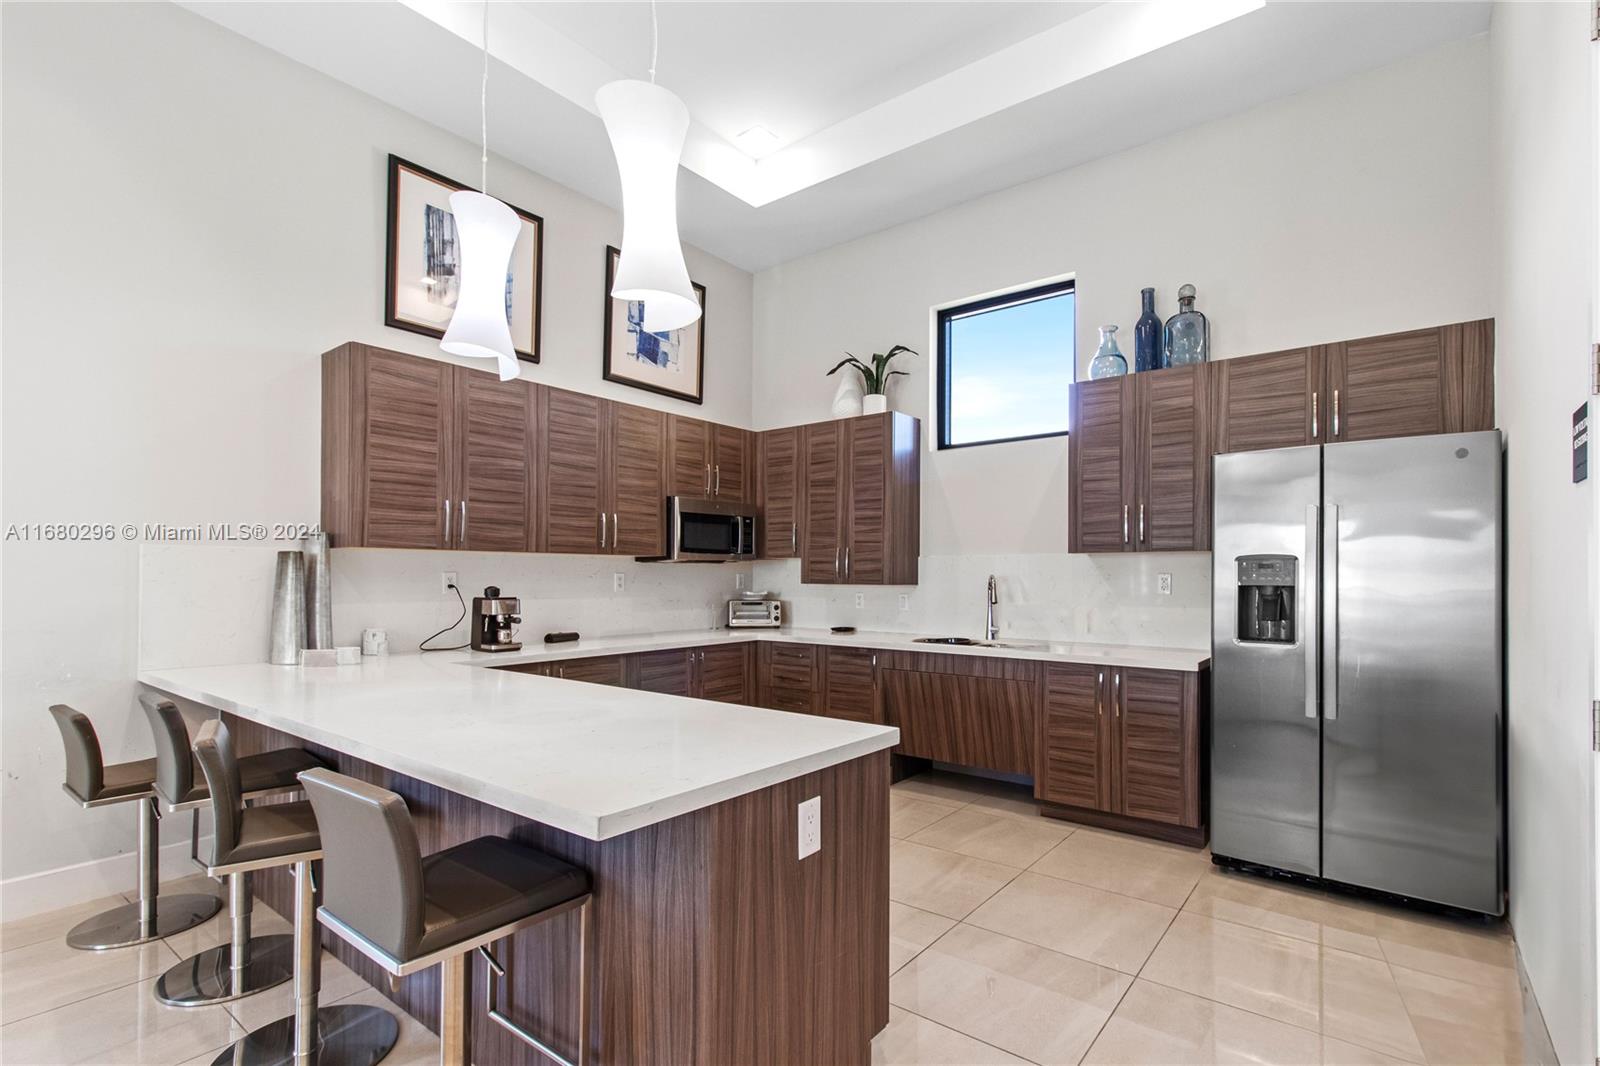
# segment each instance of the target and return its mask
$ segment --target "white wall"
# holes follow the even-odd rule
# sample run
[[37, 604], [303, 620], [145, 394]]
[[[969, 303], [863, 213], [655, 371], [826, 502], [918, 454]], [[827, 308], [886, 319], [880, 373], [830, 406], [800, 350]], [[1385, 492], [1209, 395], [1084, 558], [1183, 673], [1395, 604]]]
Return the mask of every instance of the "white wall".
[[[318, 515], [319, 353], [350, 339], [436, 356], [436, 341], [382, 326], [386, 154], [391, 152], [468, 180], [477, 171], [477, 148], [168, 4], [4, 4], [3, 15], [4, 522], [107, 522], [314, 521]], [[134, 827], [124, 811], [74, 811], [60, 794], [61, 746], [44, 708], [55, 701], [73, 704], [97, 721], [109, 759], [148, 757], [153, 747], [135, 701], [138, 546], [125, 541], [104, 545], [6, 542], [3, 557], [3, 822], [0, 877], [8, 879], [132, 849]], [[605, 207], [533, 174], [491, 159], [494, 192], [546, 219], [543, 364], [526, 372], [537, 380], [739, 424], [749, 423], [750, 275], [688, 248], [691, 275], [708, 286], [706, 405], [698, 408], [599, 380], [604, 247], [620, 242], [620, 217]], [[554, 560], [503, 572], [503, 585], [531, 597], [555, 579], [564, 598], [610, 598], [610, 575], [578, 560]], [[405, 552], [374, 556], [343, 569], [373, 575], [392, 563], [398, 597], [410, 596], [417, 566]], [[211, 601], [225, 611], [264, 612], [267, 604], [219, 584]], [[460, 562], [464, 581], [502, 575], [482, 562]]]
[[1570, 415], [1589, 396], [1588, 351], [1595, 308], [1596, 112], [1587, 3], [1501, 3], [1494, 10], [1490, 36], [1497, 194], [1503, 262], [1497, 332], [1497, 409], [1507, 446], [1507, 635], [1511, 916], [1527, 971], [1562, 1063], [1592, 1062], [1596, 1053], [1593, 781], [1588, 718], [1596, 625], [1585, 591], [1595, 581], [1592, 530], [1596, 476], [1582, 487], [1571, 484]]
[[[1494, 249], [1487, 121], [1487, 43], [1482, 37], [1451, 44], [1400, 64], [1206, 125], [761, 272], [756, 276], [754, 415], [759, 428], [827, 418], [834, 380], [822, 375], [847, 350], [861, 354], [904, 342], [921, 352], [890, 391], [894, 407], [922, 416], [929, 439], [933, 358], [930, 308], [1043, 278], [1075, 274], [1078, 288], [1077, 357], [1086, 367], [1101, 323], [1118, 323], [1129, 357], [1141, 286], [1156, 286], [1162, 316], [1175, 312], [1177, 286], [1195, 283], [1218, 358], [1493, 315]], [[865, 593], [866, 607], [854, 615], [853, 593], [827, 594], [799, 588], [796, 568], [759, 567], [757, 575], [810, 606], [805, 621], [933, 622], [971, 632], [985, 574], [1013, 581], [1027, 604], [1056, 600], [1054, 614], [1029, 606], [1018, 622], [1020, 634], [1200, 646], [1210, 642], [1202, 611], [1209, 600], [1209, 556], [1142, 556], [1103, 560], [1067, 559], [1067, 440], [1058, 438], [925, 454], [923, 464], [922, 544], [926, 575], [914, 597], [940, 607], [897, 612], [897, 590]], [[1157, 572], [1175, 573], [1173, 597], [1150, 596]]]

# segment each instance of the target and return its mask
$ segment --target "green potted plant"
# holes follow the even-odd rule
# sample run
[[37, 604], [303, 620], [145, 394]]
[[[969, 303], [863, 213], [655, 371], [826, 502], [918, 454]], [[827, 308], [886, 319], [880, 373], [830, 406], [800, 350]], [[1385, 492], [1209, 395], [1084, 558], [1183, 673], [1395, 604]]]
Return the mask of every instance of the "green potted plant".
[[848, 366], [860, 373], [862, 392], [862, 413], [867, 414], [883, 413], [888, 409], [886, 391], [889, 379], [895, 376], [906, 376], [908, 372], [889, 368], [892, 360], [902, 354], [914, 356], [918, 353], [906, 346], [897, 344], [884, 353], [873, 353], [870, 365], [847, 352], [847, 356], [827, 372], [829, 376]]

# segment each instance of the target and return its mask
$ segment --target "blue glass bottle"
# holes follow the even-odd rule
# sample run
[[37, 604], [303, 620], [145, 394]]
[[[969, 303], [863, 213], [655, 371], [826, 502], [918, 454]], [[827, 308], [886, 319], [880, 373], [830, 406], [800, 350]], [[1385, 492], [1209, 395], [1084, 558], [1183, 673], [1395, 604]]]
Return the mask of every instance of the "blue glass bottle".
[[1125, 375], [1128, 371], [1128, 365], [1117, 344], [1115, 337], [1118, 327], [1114, 325], [1100, 326], [1100, 343], [1090, 365], [1090, 379], [1102, 379]]
[[1193, 285], [1185, 284], [1179, 290], [1179, 312], [1167, 321], [1164, 333], [1164, 360], [1166, 366], [1173, 367], [1204, 363], [1208, 357], [1208, 323], [1205, 316], [1194, 309], [1196, 291]]
[[1162, 323], [1154, 309], [1154, 288], [1141, 289], [1142, 313], [1135, 326], [1135, 372], [1141, 372], [1160, 368], [1162, 364]]

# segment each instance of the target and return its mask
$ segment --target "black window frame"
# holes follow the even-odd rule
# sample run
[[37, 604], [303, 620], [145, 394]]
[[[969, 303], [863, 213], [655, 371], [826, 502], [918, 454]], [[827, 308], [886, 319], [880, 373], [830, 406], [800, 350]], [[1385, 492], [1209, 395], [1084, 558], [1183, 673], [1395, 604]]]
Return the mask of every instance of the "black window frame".
[[[949, 392], [950, 376], [949, 323], [955, 319], [1070, 293], [1075, 294], [1075, 279], [1066, 278], [938, 309], [936, 324], [937, 335], [936, 368], [937, 451], [1070, 436], [1070, 426], [1065, 430], [961, 443], [950, 443], [950, 399]], [[1074, 334], [1076, 330], [1076, 302], [1074, 298]]]

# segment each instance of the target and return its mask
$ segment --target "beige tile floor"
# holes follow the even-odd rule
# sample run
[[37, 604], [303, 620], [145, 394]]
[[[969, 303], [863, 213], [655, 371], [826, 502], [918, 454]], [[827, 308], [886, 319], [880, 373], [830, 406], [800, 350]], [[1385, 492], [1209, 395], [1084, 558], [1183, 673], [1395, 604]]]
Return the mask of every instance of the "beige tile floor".
[[[1526, 1014], [1512, 939], [1503, 931], [1215, 871], [1205, 853], [1039, 818], [1025, 788], [935, 772], [897, 784], [891, 799], [891, 1021], [873, 1044], [875, 1064], [1075, 1063], [1376, 1063], [1459, 1064], [1544, 1062], [1542, 1023]], [[204, 1065], [241, 1033], [290, 1012], [289, 985], [234, 1004], [194, 1010], [161, 1007], [150, 994], [155, 978], [175, 961], [226, 937], [225, 918], [143, 948], [96, 954], [71, 951], [62, 940], [69, 926], [119, 897], [0, 926], [0, 1063], [22, 1066], [74, 1063]], [[324, 957], [323, 1002], [388, 1003], [337, 961]], [[437, 1040], [413, 1019], [403, 1017], [401, 1042], [385, 1064], [401, 1066], [437, 1062]], [[257, 928], [264, 932], [288, 931], [282, 919], [258, 907]], [[203, 890], [207, 881], [192, 879], [169, 889]]]

